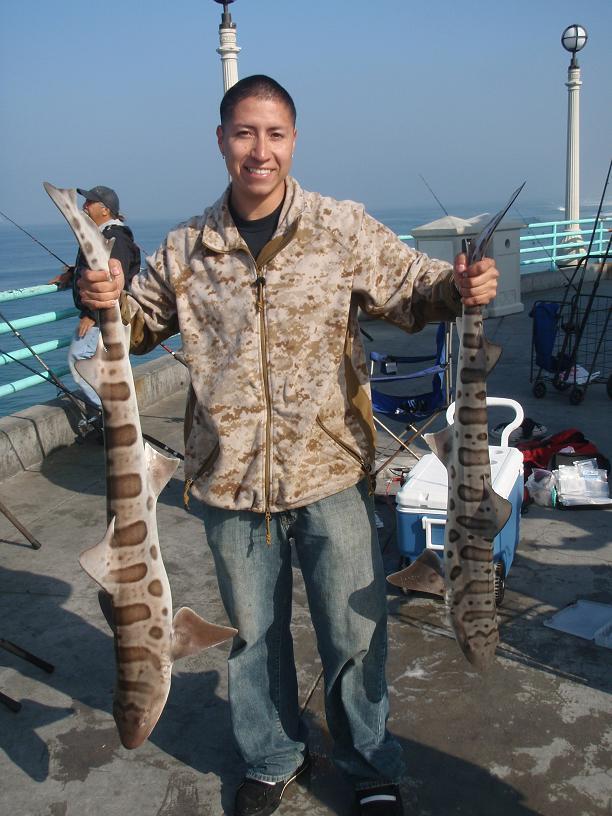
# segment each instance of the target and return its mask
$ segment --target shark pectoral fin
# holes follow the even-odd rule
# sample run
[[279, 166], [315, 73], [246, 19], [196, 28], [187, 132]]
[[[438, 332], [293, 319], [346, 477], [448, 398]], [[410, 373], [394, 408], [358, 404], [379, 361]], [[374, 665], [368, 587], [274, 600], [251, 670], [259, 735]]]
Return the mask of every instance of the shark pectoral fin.
[[114, 536], [115, 518], [113, 517], [107, 529], [107, 531], [102, 541], [90, 548], [82, 552], [79, 558], [79, 562], [84, 571], [108, 593], [111, 594], [107, 579], [107, 569], [108, 561], [107, 554]]
[[447, 426], [435, 433], [426, 434], [422, 437], [426, 443], [433, 452], [446, 467], [448, 465], [452, 451], [453, 430], [453, 426]]
[[493, 517], [496, 526], [495, 533], [496, 534], [500, 532], [510, 518], [512, 511], [512, 506], [511, 502], [491, 490], [491, 504], [493, 512]]
[[179, 464], [179, 460], [173, 457], [169, 457], [154, 448], [145, 441], [145, 454], [149, 485], [156, 499], [174, 474]]
[[496, 365], [502, 353], [502, 347], [490, 341], [485, 337], [483, 336], [482, 340], [483, 344], [483, 349], [485, 353], [486, 365], [486, 374], [488, 375]]
[[393, 585], [408, 590], [422, 592], [444, 596], [445, 590], [443, 571], [440, 559], [430, 550], [426, 549], [408, 567], [387, 576], [387, 581]]
[[171, 655], [173, 661], [197, 653], [203, 649], [222, 643], [237, 634], [237, 630], [231, 627], [221, 626], [209, 623], [199, 616], [191, 608], [183, 607], [177, 611], [173, 621], [173, 633]]
[[75, 360], [75, 367], [78, 373], [99, 395], [102, 382], [102, 363], [106, 354], [102, 339], [101, 332], [98, 337], [96, 352], [91, 358]]

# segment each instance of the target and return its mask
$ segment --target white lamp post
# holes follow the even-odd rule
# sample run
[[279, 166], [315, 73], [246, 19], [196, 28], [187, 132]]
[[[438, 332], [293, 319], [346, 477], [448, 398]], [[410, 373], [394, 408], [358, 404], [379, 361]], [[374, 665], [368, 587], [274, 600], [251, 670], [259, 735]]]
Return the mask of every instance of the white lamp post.
[[215, 0], [215, 2], [223, 5], [223, 11], [220, 25], [219, 26], [219, 38], [220, 44], [216, 51], [221, 57], [223, 76], [224, 93], [238, 81], [238, 69], [237, 56], [241, 49], [237, 46], [236, 25], [233, 20], [227, 6], [235, 0]]
[[568, 68], [568, 79], [566, 85], [568, 89], [567, 146], [566, 163], [566, 179], [565, 220], [571, 222], [566, 227], [568, 233], [576, 233], [565, 236], [567, 241], [580, 240], [581, 236], [578, 223], [580, 216], [579, 185], [579, 92], [581, 84], [580, 69], [576, 56], [577, 52], [583, 48], [587, 41], [587, 31], [582, 25], [572, 24], [565, 29], [562, 35], [561, 40], [563, 47], [573, 55]]

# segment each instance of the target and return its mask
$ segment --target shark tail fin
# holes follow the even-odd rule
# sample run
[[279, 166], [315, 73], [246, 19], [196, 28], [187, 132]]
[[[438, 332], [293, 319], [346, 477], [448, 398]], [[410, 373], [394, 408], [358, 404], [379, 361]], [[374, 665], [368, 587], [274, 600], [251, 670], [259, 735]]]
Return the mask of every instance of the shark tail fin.
[[174, 661], [180, 658], [195, 654], [204, 649], [221, 643], [237, 634], [237, 630], [232, 627], [221, 626], [207, 622], [188, 607], [182, 607], [176, 613], [173, 620], [172, 659]]

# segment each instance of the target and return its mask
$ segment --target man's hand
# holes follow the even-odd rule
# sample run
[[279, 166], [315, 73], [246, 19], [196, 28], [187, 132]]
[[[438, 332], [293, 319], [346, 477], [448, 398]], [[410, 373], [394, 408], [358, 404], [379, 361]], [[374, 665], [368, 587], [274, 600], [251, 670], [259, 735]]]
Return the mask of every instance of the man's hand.
[[117, 259], [109, 259], [109, 265], [110, 273], [105, 271], [84, 270], [78, 282], [81, 303], [91, 310], [106, 309], [111, 308], [118, 299], [124, 285], [124, 276], [121, 264]]
[[496, 296], [499, 273], [493, 259], [485, 258], [467, 267], [467, 256], [461, 252], [455, 259], [453, 274], [455, 284], [461, 296], [463, 304], [467, 306], [487, 305]]
[[80, 338], [84, 337], [89, 330], [95, 325], [95, 320], [88, 316], [84, 316], [80, 319], [77, 331]]
[[56, 276], [52, 279], [48, 281], [48, 285], [56, 284], [60, 290], [66, 289], [71, 285], [74, 272], [74, 266], [66, 266], [63, 272]]

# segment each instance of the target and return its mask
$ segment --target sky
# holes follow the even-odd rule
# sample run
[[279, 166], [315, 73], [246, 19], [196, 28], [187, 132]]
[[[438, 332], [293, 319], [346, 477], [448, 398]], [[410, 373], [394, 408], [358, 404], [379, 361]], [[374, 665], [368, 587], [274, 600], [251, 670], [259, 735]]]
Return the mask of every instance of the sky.
[[[568, 54], [559, 43], [563, 29], [574, 22], [585, 26], [590, 37], [579, 57], [581, 69], [581, 202], [593, 204], [599, 201], [612, 151], [612, 2], [608, 0], [430, 0], [421, 3], [410, 0], [236, 0], [230, 7], [238, 31], [239, 77], [265, 72], [281, 82], [293, 96], [298, 110], [298, 143], [292, 172], [307, 189], [364, 202], [371, 209], [432, 203], [421, 174], [446, 206], [502, 202], [525, 179], [524, 201], [564, 204]], [[211, 0], [125, 0], [119, 4], [78, 0], [0, 0], [0, 208], [20, 224], [54, 223], [60, 217], [41, 185], [45, 179], [60, 187], [90, 187], [101, 183], [116, 189], [127, 217], [186, 219], [217, 199], [228, 179], [214, 138], [223, 81], [217, 49], [221, 6]]]

